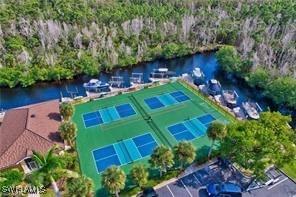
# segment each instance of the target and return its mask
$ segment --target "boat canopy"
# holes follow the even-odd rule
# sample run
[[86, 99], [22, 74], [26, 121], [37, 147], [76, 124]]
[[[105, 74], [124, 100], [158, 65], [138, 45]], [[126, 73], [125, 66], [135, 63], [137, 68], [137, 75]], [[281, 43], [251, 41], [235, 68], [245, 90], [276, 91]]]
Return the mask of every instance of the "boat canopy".
[[97, 79], [92, 79], [88, 82], [92, 84], [92, 83], [95, 84], [93, 83], [98, 83], [100, 81]]
[[201, 68], [196, 68], [193, 70], [193, 74], [197, 77], [202, 77], [202, 73], [200, 69]]
[[154, 69], [154, 71], [163, 72], [168, 72], [168, 68], [157, 68], [159, 69]]
[[211, 78], [210, 83], [214, 84], [218, 84], [218, 81], [216, 79], [212, 79]]
[[132, 76], [130, 78], [131, 83], [139, 83], [137, 84], [143, 83], [143, 73], [132, 73]]

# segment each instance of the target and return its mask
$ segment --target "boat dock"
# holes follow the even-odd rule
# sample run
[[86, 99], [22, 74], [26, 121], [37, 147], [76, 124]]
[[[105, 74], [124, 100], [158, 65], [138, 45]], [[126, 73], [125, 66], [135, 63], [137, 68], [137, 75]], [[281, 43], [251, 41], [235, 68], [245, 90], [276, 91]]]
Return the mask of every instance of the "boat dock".
[[[185, 81], [185, 82], [199, 91], [204, 95], [227, 111], [240, 120], [246, 119], [248, 118], [257, 119], [259, 118], [259, 114], [262, 110], [258, 104], [252, 105], [257, 107], [250, 107], [246, 108], [246, 104], [243, 104], [243, 106], [238, 106], [237, 103], [238, 94], [233, 90], [223, 90], [219, 82], [215, 79], [209, 80], [218, 87], [213, 88], [216, 94], [210, 94], [208, 84], [202, 84], [197, 86], [194, 82], [194, 77], [189, 74], [182, 74], [182, 76], [176, 77], [172, 77], [156, 78], [150, 77], [150, 83], [143, 83], [143, 73], [132, 73], [132, 76], [130, 78], [131, 87], [124, 87], [124, 82], [123, 77], [119, 76], [112, 76], [109, 82], [110, 86], [110, 91], [95, 92], [91, 91], [86, 91], [86, 97], [78, 96], [71, 98], [65, 97], [61, 97], [61, 102], [71, 102], [80, 101], [85, 102], [91, 100], [95, 100], [99, 99], [127, 93], [137, 91], [144, 88], [151, 87], [168, 83], [179, 80]], [[217, 94], [220, 90], [221, 90], [221, 94]]]

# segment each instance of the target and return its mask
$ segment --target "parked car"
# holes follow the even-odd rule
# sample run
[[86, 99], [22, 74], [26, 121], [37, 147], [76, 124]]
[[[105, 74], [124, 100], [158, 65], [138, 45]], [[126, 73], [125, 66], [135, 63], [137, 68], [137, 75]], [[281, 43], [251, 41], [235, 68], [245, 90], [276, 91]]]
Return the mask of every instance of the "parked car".
[[207, 185], [206, 190], [207, 188], [208, 195], [212, 197], [225, 196], [229, 195], [230, 196], [241, 196], [242, 194], [242, 189], [238, 185], [231, 183], [224, 183], [216, 184], [210, 183], [212, 184]]
[[141, 195], [139, 196], [142, 197], [158, 197], [158, 194], [156, 192], [153, 187], [149, 187], [149, 188], [144, 189]]

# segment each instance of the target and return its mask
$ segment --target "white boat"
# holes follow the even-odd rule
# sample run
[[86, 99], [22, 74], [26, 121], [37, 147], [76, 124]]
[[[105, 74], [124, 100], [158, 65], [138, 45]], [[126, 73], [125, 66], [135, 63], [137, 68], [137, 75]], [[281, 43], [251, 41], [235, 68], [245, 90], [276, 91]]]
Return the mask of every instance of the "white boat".
[[83, 87], [90, 91], [92, 90], [99, 91], [104, 91], [108, 90], [110, 85], [107, 83], [101, 82], [100, 80], [96, 79], [91, 79], [88, 83], [84, 83], [83, 86]]
[[246, 113], [249, 118], [254, 119], [255, 119], [255, 120], [260, 118], [260, 113], [262, 110], [260, 106], [259, 107], [258, 103], [252, 102], [244, 102], [243, 101], [242, 106]]
[[214, 96], [220, 94], [221, 94], [222, 89], [221, 86], [220, 82], [215, 79], [211, 79], [210, 81], [209, 79], [208, 86], [208, 91], [210, 95]]
[[194, 84], [199, 85], [203, 84], [205, 82], [205, 78], [204, 74], [199, 67], [196, 67], [192, 72], [192, 76], [194, 83]]
[[153, 71], [154, 72], [150, 73], [150, 77], [153, 78], [167, 78], [171, 77], [175, 75], [175, 72], [169, 71], [168, 68], [156, 68], [158, 69], [153, 69]]
[[234, 108], [237, 104], [238, 95], [235, 90], [224, 90], [223, 89], [222, 94], [227, 106], [231, 108]]

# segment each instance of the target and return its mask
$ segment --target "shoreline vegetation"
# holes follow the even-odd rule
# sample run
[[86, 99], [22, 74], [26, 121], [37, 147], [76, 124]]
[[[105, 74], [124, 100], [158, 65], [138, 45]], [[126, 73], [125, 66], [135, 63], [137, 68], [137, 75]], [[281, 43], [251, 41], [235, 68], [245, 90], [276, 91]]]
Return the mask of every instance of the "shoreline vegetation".
[[[75, 71], [60, 67], [44, 69], [45, 68], [38, 68], [34, 67], [29, 73], [23, 73], [19, 70], [23, 70], [19, 67], [11, 68], [0, 68], [0, 88], [7, 88], [24, 87], [28, 87], [32, 86], [37, 85], [44, 82], [47, 83], [53, 83], [65, 80], [72, 80], [77, 77], [85, 75], [91, 77], [95, 77], [101, 72], [111, 73], [115, 69], [127, 68], [131, 68], [138, 65], [155, 61], [160, 60], [169, 60], [179, 58], [183, 58], [197, 54], [202, 53], [209, 53], [214, 52], [220, 50], [218, 49], [224, 45], [212, 45], [214, 46], [202, 47], [195, 51], [188, 51], [188, 53], [180, 55], [177, 54], [169, 57], [163, 56], [154, 57], [154, 58], [134, 63], [136, 64], [120, 65], [116, 65], [111, 68], [99, 68], [96, 71], [94, 67], [91, 74], [86, 71], [75, 73]], [[11, 74], [16, 81], [10, 82], [8, 78]], [[32, 78], [29, 82], [26, 80], [29, 74]]]
[[246, 82], [246, 85], [256, 91], [262, 92], [262, 95], [267, 98], [271, 99], [272, 102], [280, 108], [287, 108], [292, 110], [296, 110], [296, 79], [290, 76], [283, 76], [273, 73], [267, 69], [257, 68], [252, 68], [250, 60], [246, 59], [245, 60], [240, 57], [235, 47], [231, 46], [224, 46], [216, 53], [217, 59], [220, 65], [220, 70], [229, 76], [237, 78]]
[[25, 87], [33, 85], [38, 81], [58, 81], [62, 79], [71, 79], [76, 75], [83, 74], [94, 76], [103, 70], [111, 70], [119, 65], [126, 66], [161, 58], [179, 57], [193, 53], [208, 46], [225, 45], [232, 45], [238, 50], [241, 58], [250, 61], [253, 68], [261, 68], [278, 75], [295, 77], [295, 49], [294, 51], [295, 33], [293, 23], [296, 13], [293, 9], [296, 5], [293, 1], [254, 2], [250, 4], [246, 2], [208, 1], [157, 1], [131, 0], [124, 3], [118, 0], [104, 1], [69, 0], [60, 2], [50, 1], [25, 0], [12, 3], [5, 0], [0, 7], [0, 86], [14, 87], [19, 85]]

